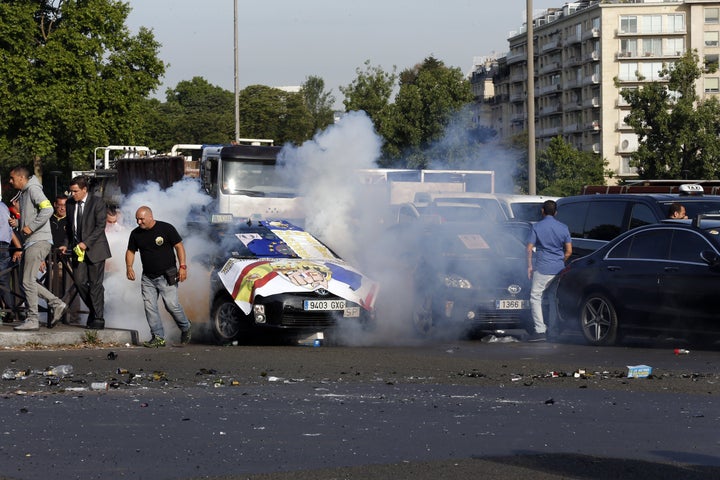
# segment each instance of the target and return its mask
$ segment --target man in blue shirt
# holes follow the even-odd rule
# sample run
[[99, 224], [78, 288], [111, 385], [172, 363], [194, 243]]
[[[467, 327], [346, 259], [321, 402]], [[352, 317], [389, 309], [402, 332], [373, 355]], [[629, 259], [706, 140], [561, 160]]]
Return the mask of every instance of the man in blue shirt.
[[[557, 205], [555, 201], [550, 200], [543, 202], [542, 211], [543, 219], [533, 225], [527, 244], [528, 276], [532, 281], [530, 300], [534, 329], [527, 340], [537, 342], [546, 340], [546, 325], [552, 328], [557, 316], [556, 294], [557, 284], [555, 277], [564, 267], [572, 252], [571, 238], [568, 227], [554, 218], [557, 211]], [[542, 304], [545, 296], [549, 304], [549, 317], [547, 322], [544, 322]]]

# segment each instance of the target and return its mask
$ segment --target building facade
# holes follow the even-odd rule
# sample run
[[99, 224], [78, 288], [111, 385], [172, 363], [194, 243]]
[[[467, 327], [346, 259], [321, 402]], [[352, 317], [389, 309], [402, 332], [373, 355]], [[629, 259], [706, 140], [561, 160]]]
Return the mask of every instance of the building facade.
[[[630, 154], [637, 149], [638, 138], [624, 121], [629, 108], [620, 94], [622, 88], [636, 88], [653, 81], [665, 81], [657, 72], [676, 61], [688, 50], [695, 50], [706, 64], [717, 64], [720, 53], [720, 1], [685, 0], [592, 0], [567, 3], [560, 8], [549, 9], [533, 19], [534, 87], [536, 144], [539, 152], [546, 147], [552, 138], [559, 135], [579, 150], [600, 153], [609, 163], [608, 168], [614, 172], [616, 179], [636, 177], [636, 172], [629, 165]], [[510, 35], [508, 55], [498, 59], [493, 71], [494, 97], [480, 100], [480, 110], [490, 111], [490, 126], [503, 138], [527, 131], [527, 87], [527, 37], [525, 24], [519, 33]], [[720, 93], [720, 75], [716, 72], [704, 74], [697, 82], [696, 91], [701, 98]]]

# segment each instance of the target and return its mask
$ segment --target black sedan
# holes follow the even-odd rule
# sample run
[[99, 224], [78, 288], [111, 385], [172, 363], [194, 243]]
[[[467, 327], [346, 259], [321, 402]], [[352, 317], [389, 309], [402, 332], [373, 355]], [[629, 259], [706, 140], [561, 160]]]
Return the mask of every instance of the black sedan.
[[402, 250], [397, 256], [409, 264], [413, 273], [412, 285], [414, 289], [412, 319], [416, 331], [424, 337], [439, 336], [461, 336], [473, 333], [503, 329], [527, 329], [530, 319], [529, 301], [530, 285], [527, 275], [525, 244], [518, 237], [526, 238], [530, 225], [524, 224], [525, 234], [518, 234], [519, 222], [507, 225], [490, 222], [448, 223], [432, 225], [400, 225], [395, 227], [395, 240]]
[[589, 343], [596, 345], [614, 344], [626, 333], [647, 333], [703, 339], [716, 338], [720, 333], [720, 320], [717, 297], [720, 290], [720, 223], [716, 220], [697, 220], [693, 221], [669, 221], [637, 228], [623, 234], [591, 254], [572, 262], [559, 276], [558, 292], [559, 328], [579, 328]]
[[219, 244], [213, 261], [214, 267], [211, 277], [211, 301], [210, 322], [212, 332], [217, 342], [222, 344], [232, 341], [245, 342], [260, 332], [272, 332], [295, 337], [327, 331], [345, 322], [352, 322], [368, 327], [374, 319], [374, 304], [378, 291], [378, 285], [338, 257], [325, 245], [309, 233], [285, 221], [231, 222], [216, 225], [214, 238]]

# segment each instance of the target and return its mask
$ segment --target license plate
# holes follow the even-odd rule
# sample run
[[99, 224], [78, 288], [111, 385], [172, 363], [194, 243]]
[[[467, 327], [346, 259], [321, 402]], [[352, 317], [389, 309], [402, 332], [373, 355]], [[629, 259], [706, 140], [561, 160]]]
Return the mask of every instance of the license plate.
[[304, 300], [304, 311], [324, 311], [341, 310], [345, 310], [346, 306], [345, 300]]
[[348, 318], [355, 318], [360, 317], [360, 307], [348, 307], [344, 309], [343, 317]]
[[501, 310], [512, 310], [525, 309], [529, 308], [529, 301], [525, 300], [496, 300], [496, 309]]

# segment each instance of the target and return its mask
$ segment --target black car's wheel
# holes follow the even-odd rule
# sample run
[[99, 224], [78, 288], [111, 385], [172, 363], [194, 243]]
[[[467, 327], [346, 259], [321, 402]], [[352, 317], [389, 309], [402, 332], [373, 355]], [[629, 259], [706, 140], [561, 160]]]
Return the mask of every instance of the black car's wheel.
[[618, 319], [616, 310], [611, 301], [605, 296], [601, 294], [591, 294], [584, 298], [581, 306], [580, 317], [580, 324], [582, 332], [587, 341], [594, 345], [611, 345], [617, 342], [618, 334]]
[[422, 336], [426, 338], [431, 337], [435, 335], [437, 326], [432, 307], [432, 299], [430, 295], [425, 295], [413, 306], [412, 317], [413, 325], [416, 331]]
[[240, 334], [249, 330], [249, 319], [240, 309], [233, 299], [228, 295], [221, 295], [214, 300], [211, 312], [211, 327], [212, 333], [216, 341], [220, 344], [228, 343], [237, 338]]

